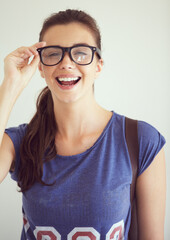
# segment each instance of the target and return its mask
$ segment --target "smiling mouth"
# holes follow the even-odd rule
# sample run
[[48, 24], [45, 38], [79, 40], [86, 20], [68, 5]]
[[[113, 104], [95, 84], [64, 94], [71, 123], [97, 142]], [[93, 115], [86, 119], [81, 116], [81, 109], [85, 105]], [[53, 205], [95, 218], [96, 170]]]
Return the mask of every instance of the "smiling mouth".
[[68, 78], [59, 78], [57, 77], [56, 79], [60, 85], [65, 85], [66, 86], [67, 85], [68, 86], [77, 84], [81, 78], [82, 77]]

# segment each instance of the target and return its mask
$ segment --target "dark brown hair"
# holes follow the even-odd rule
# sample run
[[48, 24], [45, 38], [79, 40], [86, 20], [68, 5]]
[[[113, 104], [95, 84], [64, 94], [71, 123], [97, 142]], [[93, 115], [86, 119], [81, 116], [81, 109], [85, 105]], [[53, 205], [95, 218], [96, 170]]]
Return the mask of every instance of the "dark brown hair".
[[[55, 157], [57, 153], [57, 150], [55, 146], [55, 139], [57, 128], [55, 119], [53, 106], [53, 102], [50, 90], [46, 86], [42, 91], [38, 97], [36, 107], [37, 107], [36, 112], [34, 116], [28, 125], [26, 132], [21, 145], [20, 152], [21, 161], [20, 162], [18, 177], [18, 185], [21, 191], [23, 192], [27, 190], [37, 181], [45, 185], [51, 185], [51, 183], [47, 183], [43, 182], [42, 178], [43, 174], [43, 163]], [[50, 17], [45, 20], [40, 33], [39, 41], [42, 41], [45, 33], [49, 28], [55, 25], [68, 24], [74, 22], [80, 23], [88, 27], [92, 33], [96, 42], [98, 48], [101, 49], [101, 41], [100, 32], [95, 20], [89, 15], [83, 11], [75, 10], [68, 9], [68, 10], [59, 12], [51, 15]]]
[[92, 33], [96, 42], [98, 48], [101, 50], [101, 37], [99, 29], [95, 20], [89, 15], [83, 11], [79, 10], [80, 11], [76, 10], [67, 9], [66, 11], [61, 11], [56, 14], [56, 13], [53, 14], [48, 18], [44, 21], [43, 27], [40, 33], [39, 37], [39, 41], [42, 41], [45, 33], [49, 28], [55, 25], [67, 24], [75, 22], [80, 23], [88, 27], [89, 29]]

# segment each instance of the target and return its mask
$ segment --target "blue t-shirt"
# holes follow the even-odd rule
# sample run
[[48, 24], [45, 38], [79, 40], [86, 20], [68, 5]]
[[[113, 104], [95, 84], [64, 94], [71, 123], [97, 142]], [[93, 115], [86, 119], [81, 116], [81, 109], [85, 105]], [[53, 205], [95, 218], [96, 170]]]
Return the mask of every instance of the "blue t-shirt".
[[[47, 183], [57, 182], [52, 186], [44, 186], [37, 182], [27, 191], [23, 192], [23, 217], [24, 221], [21, 239], [26, 240], [42, 239], [81, 240], [127, 239], [131, 218], [130, 189], [132, 178], [131, 162], [129, 156], [125, 138], [125, 117], [118, 114], [114, 113], [101, 135], [91, 148], [80, 154], [69, 156], [56, 155], [56, 157], [45, 163], [43, 167], [43, 180]], [[151, 163], [165, 143], [164, 137], [152, 126], [142, 121], [138, 121], [139, 157], [139, 163], [138, 176], [142, 174]], [[20, 163], [19, 149], [21, 141], [28, 125], [24, 124], [16, 128], [7, 129], [6, 132], [13, 141], [16, 153], [16, 163], [15, 170], [11, 175], [13, 179], [17, 181], [18, 168]]]

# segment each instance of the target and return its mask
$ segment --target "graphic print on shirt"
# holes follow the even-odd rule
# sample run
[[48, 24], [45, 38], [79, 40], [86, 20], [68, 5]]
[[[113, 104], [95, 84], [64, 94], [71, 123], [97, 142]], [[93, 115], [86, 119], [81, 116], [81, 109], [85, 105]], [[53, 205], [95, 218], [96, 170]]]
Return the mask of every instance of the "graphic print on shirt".
[[34, 234], [36, 238], [36, 240], [61, 240], [61, 235], [54, 229], [56, 228], [50, 227], [43, 227], [39, 226], [34, 230]]
[[77, 227], [73, 229], [68, 235], [67, 240], [100, 240], [100, 235], [94, 228], [90, 227], [83, 227], [79, 228]]
[[[76, 227], [68, 234], [67, 239], [68, 240], [100, 240], [100, 233], [99, 233], [92, 227]], [[34, 231], [34, 235], [36, 238], [36, 240], [62, 240], [61, 237], [61, 235], [52, 227], [38, 226]], [[106, 235], [106, 240], [124, 240], [124, 222], [123, 220], [113, 225], [109, 231]]]
[[109, 231], [106, 236], [106, 240], [123, 240], [124, 238], [124, 222], [123, 220], [113, 225]]

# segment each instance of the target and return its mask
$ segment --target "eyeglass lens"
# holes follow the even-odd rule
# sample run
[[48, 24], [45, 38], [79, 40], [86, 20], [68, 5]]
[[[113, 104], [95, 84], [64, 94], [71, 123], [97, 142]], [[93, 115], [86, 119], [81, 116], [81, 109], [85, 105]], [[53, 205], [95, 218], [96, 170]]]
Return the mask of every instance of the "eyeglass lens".
[[[87, 64], [91, 62], [92, 58], [92, 51], [89, 47], [83, 46], [79, 46], [72, 48], [70, 53], [72, 58], [72, 60], [78, 64]], [[57, 47], [51, 47], [47, 48], [44, 48], [41, 53], [42, 60], [44, 64], [48, 65], [52, 65], [56, 64], [62, 59], [63, 53], [62, 49]]]

